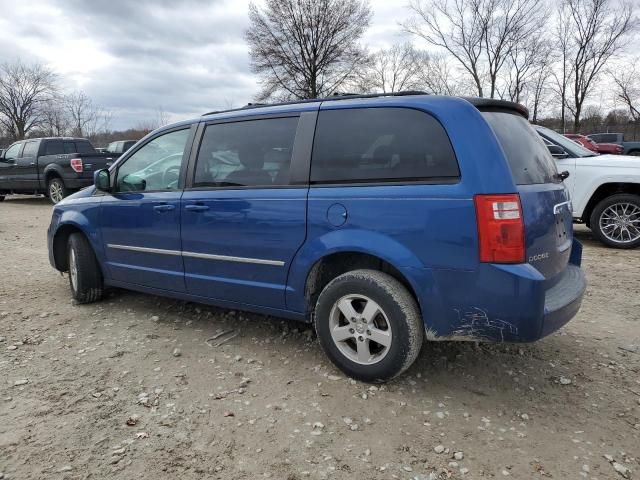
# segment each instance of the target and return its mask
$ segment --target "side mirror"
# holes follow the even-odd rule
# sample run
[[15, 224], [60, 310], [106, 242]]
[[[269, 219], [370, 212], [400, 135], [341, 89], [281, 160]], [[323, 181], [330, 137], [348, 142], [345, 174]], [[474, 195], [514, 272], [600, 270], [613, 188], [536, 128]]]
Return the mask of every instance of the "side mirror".
[[561, 147], [557, 145], [548, 145], [547, 147], [552, 156], [557, 159], [561, 159], [569, 157], [569, 156], [565, 150]]
[[107, 193], [111, 191], [111, 184], [110, 173], [108, 169], [102, 169], [94, 172], [94, 184], [97, 190]]

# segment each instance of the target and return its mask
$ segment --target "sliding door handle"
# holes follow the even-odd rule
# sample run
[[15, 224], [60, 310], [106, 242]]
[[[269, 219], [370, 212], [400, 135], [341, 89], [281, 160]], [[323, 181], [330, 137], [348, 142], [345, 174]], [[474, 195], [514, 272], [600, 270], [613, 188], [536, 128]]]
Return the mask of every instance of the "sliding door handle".
[[202, 212], [208, 210], [209, 210], [209, 206], [202, 204], [191, 204], [185, 206], [185, 210], [189, 211], [198, 212]]

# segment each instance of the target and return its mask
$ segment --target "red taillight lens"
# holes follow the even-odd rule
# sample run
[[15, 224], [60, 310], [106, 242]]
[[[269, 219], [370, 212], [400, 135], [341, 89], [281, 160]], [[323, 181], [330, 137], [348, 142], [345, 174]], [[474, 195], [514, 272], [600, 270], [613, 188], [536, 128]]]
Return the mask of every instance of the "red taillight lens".
[[509, 194], [507, 195], [476, 195], [474, 199], [476, 209], [479, 239], [480, 262], [501, 263], [523, 263], [525, 259], [524, 223], [519, 194]]
[[83, 171], [83, 164], [82, 159], [78, 158], [75, 158], [70, 160], [70, 164], [72, 169], [76, 172], [78, 173], [82, 173]]

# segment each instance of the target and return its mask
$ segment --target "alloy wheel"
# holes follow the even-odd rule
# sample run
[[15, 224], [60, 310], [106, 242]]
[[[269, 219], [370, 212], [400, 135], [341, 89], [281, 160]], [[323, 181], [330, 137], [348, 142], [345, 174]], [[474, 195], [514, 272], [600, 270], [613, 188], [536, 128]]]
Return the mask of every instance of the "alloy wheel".
[[349, 295], [341, 298], [335, 303], [330, 313], [329, 324], [332, 339], [336, 346], [342, 354], [354, 362], [364, 365], [371, 365], [379, 362], [386, 356], [390, 349], [392, 342], [392, 334], [391, 325], [385, 313], [378, 303], [364, 295]]
[[604, 210], [601, 215], [599, 221], [600, 230], [605, 237], [613, 242], [621, 244], [631, 243], [640, 239], [640, 206], [627, 202], [622, 202], [611, 205]]

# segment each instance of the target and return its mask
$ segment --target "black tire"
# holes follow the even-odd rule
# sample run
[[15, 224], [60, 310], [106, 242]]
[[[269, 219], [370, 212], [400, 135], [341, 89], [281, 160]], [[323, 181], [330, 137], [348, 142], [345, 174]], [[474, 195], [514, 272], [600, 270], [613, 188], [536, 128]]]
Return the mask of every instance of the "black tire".
[[627, 153], [629, 154], [626, 155], [635, 156], [640, 156], [640, 150], [633, 150]]
[[49, 180], [47, 187], [47, 195], [50, 200], [54, 205], [58, 203], [67, 196], [69, 195], [69, 191], [66, 187], [62, 179], [58, 177], [54, 177]]
[[[418, 305], [412, 295], [398, 280], [383, 272], [372, 270], [355, 270], [341, 275], [330, 282], [321, 293], [317, 301], [314, 318], [314, 325], [320, 344], [331, 361], [346, 374], [358, 380], [373, 383], [385, 382], [399, 375], [412, 365], [419, 353], [424, 339], [424, 326]], [[375, 322], [382, 322], [381, 330], [390, 329], [389, 347], [385, 347], [373, 341], [373, 337], [365, 338], [367, 352], [373, 352], [376, 348], [383, 351], [377, 354], [381, 359], [369, 364], [360, 364], [342, 351], [352, 352], [357, 356], [358, 341], [363, 341], [363, 336], [372, 335], [368, 327], [358, 324], [360, 317], [353, 324], [340, 312], [334, 310], [340, 300], [347, 300], [356, 313], [360, 294], [373, 302], [383, 311], [376, 318]], [[347, 329], [355, 336], [339, 342], [332, 338], [332, 329], [352, 326], [361, 327], [366, 330]], [[369, 359], [375, 358], [376, 353], [371, 353]], [[334, 318], [340, 319], [336, 324]]]
[[[631, 238], [626, 241], [616, 241], [606, 234], [603, 230], [601, 218], [607, 209], [617, 204], [628, 204], [636, 208], [640, 211], [640, 196], [632, 194], [615, 194], [599, 202], [594, 209], [591, 215], [589, 224], [595, 237], [600, 241], [606, 245], [614, 248], [625, 249], [635, 248], [640, 246], [640, 236], [634, 239], [635, 235], [632, 234]], [[635, 214], [631, 220], [634, 220], [634, 226], [640, 229], [640, 224], [636, 223], [640, 219], [640, 215]], [[636, 232], [632, 228], [632, 232]]]
[[0, 202], [1, 202], [5, 200], [5, 195], [0, 195]]
[[[73, 298], [79, 303], [90, 303], [100, 300], [103, 296], [104, 290], [102, 273], [92, 248], [85, 236], [80, 233], [74, 233], [70, 235], [68, 242], [67, 254], [69, 270], [69, 282]], [[71, 255], [75, 255], [75, 272], [73, 271], [74, 267], [74, 259]]]

